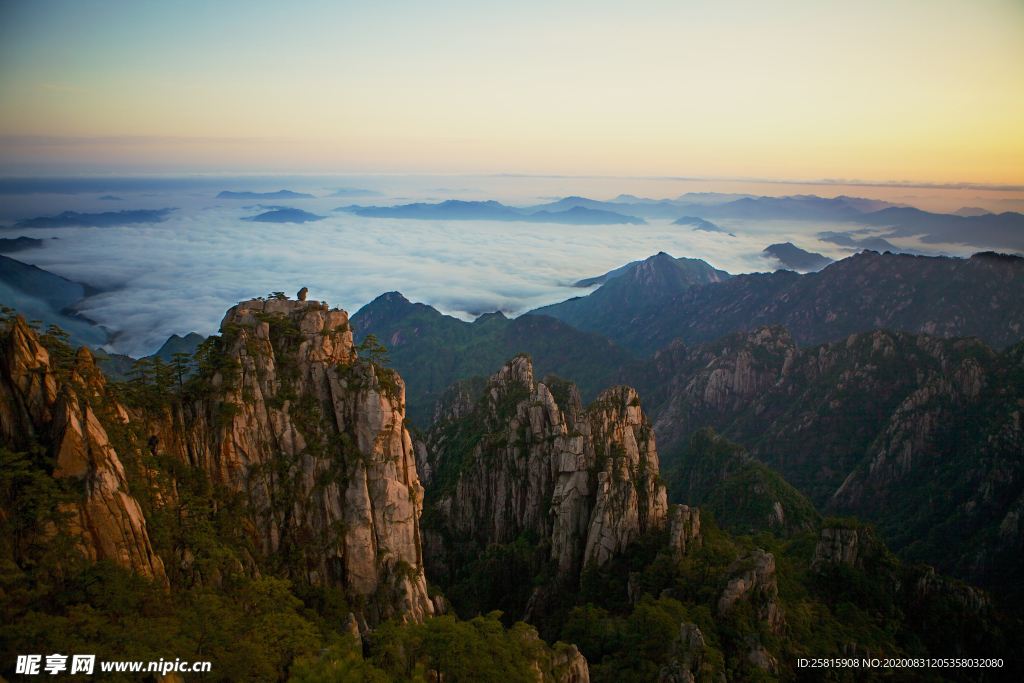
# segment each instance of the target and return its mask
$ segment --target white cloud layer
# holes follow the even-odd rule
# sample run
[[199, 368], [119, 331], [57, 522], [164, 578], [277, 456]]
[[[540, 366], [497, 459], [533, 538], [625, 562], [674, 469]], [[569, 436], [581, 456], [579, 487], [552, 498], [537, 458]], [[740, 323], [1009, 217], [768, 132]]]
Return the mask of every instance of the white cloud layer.
[[815, 231], [843, 228], [814, 223], [718, 221], [736, 237], [653, 221], [644, 226], [591, 226], [469, 221], [432, 221], [364, 218], [301, 205], [329, 218], [304, 225], [251, 223], [240, 219], [254, 212], [233, 206], [202, 206], [182, 200], [168, 221], [155, 225], [20, 231], [48, 239], [44, 249], [18, 253], [18, 258], [60, 275], [106, 291], [83, 302], [80, 312], [117, 333], [109, 350], [138, 357], [155, 351], [171, 334], [215, 333], [226, 309], [238, 301], [283, 290], [290, 296], [306, 285], [311, 299], [324, 300], [352, 313], [384, 292], [398, 290], [412, 301], [423, 302], [463, 319], [499, 309], [512, 316], [589, 291], [569, 287], [570, 283], [664, 251], [674, 256], [702, 258], [715, 267], [734, 273], [770, 270], [777, 266], [760, 255], [766, 245], [786, 241], [839, 259], [850, 252], [814, 239]]

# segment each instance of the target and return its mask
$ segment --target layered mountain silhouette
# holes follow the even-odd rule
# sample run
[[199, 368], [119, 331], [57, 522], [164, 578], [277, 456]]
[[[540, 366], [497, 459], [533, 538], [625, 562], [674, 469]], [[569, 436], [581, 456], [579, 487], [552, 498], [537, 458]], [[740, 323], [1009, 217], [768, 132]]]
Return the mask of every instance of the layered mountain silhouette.
[[334, 209], [361, 216], [383, 218], [399, 218], [429, 220], [479, 220], [516, 221], [588, 225], [645, 224], [644, 220], [610, 210], [594, 209], [579, 205], [547, 205], [530, 209], [518, 209], [506, 206], [494, 200], [478, 201], [449, 200], [436, 204], [418, 203], [389, 207], [373, 207], [351, 206]]
[[765, 253], [779, 261], [785, 268], [800, 271], [817, 271], [834, 262], [831, 258], [826, 257], [821, 254], [806, 251], [788, 242], [770, 245], [764, 249]]
[[658, 254], [611, 281], [636, 282], [636, 295], [616, 295], [626, 284], [607, 289], [608, 283], [590, 295], [533, 311], [556, 317], [585, 330], [606, 335], [615, 342], [645, 357], [677, 338], [689, 343], [712, 341], [738, 329], [749, 330], [764, 324], [783, 323], [800, 345], [842, 338], [856, 332], [883, 327], [952, 337], [973, 335], [1000, 349], [1021, 339], [1024, 328], [1024, 258], [985, 252], [968, 259], [887, 254], [865, 251], [806, 275], [785, 271], [738, 275], [698, 287], [678, 275], [678, 268], [669, 256]]
[[612, 278], [590, 295], [535, 309], [532, 313], [552, 316], [581, 329], [602, 334], [619, 344], [642, 354], [653, 344], [656, 349], [659, 344], [636, 336], [639, 331], [633, 321], [634, 316], [645, 311], [654, 312], [669, 303], [692, 286], [723, 282], [732, 277], [724, 271], [719, 271], [700, 259], [678, 259], [661, 252], [628, 269], [620, 275]]
[[0, 238], [0, 254], [14, 253], [30, 249], [41, 248], [44, 242], [40, 239], [30, 238], [26, 236], [21, 236], [17, 238]]
[[298, 223], [313, 222], [322, 220], [326, 217], [310, 213], [302, 210], [290, 208], [280, 208], [254, 216], [242, 219], [254, 222], [279, 223]]
[[285, 190], [263, 193], [248, 191], [242, 191], [238, 192], [232, 191], [222, 191], [215, 197], [218, 199], [257, 199], [261, 200], [272, 199], [306, 199], [315, 198], [314, 195]]
[[28, 219], [15, 223], [14, 228], [52, 228], [75, 227], [112, 227], [143, 223], [156, 223], [163, 222], [174, 209], [170, 208], [155, 210], [125, 210], [118, 212], [88, 213], [80, 213], [72, 211], [66, 211], [56, 216]]

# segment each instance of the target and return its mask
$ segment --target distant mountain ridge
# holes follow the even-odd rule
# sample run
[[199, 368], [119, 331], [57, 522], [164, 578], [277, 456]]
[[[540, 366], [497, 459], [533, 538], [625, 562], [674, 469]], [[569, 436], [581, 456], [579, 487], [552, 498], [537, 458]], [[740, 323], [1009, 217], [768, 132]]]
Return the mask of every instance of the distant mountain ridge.
[[17, 222], [13, 227], [18, 228], [51, 228], [74, 227], [112, 227], [142, 223], [158, 223], [164, 221], [173, 208], [167, 208], [156, 210], [125, 210], [118, 212], [88, 213], [80, 213], [72, 211], [65, 211], [57, 216], [47, 217], [38, 217]]
[[[911, 207], [878, 200], [844, 196], [823, 198], [812, 195], [798, 195], [779, 197], [755, 197], [743, 195], [728, 201], [696, 201], [687, 203], [676, 200], [650, 200], [621, 195], [612, 201], [600, 201], [577, 196], [566, 197], [550, 203], [523, 207], [506, 206], [496, 201], [470, 201], [450, 200], [435, 204], [417, 203], [387, 207], [353, 205], [334, 209], [369, 217], [453, 220], [487, 220], [549, 222], [584, 225], [615, 224], [643, 224], [646, 219], [668, 219], [713, 232], [728, 232], [708, 219], [820, 221], [834, 223], [854, 223], [876, 227], [885, 234], [866, 238], [872, 240], [896, 237], [918, 237], [926, 244], [965, 244], [987, 249], [1024, 250], [1024, 215], [1013, 213], [974, 215], [934, 214]], [[877, 248], [884, 245], [877, 243], [858, 244], [859, 248]]]
[[[418, 203], [388, 207], [366, 207], [358, 206], [340, 207], [334, 211], [342, 211], [365, 217], [417, 219], [422, 220], [481, 220], [543, 222], [584, 225], [645, 224], [644, 220], [612, 211], [575, 205], [564, 208], [554, 205], [532, 211], [506, 206], [494, 200], [478, 201], [449, 200], [436, 204]], [[553, 212], [549, 208], [558, 209]]]
[[[699, 286], [673, 287], [670, 280], [651, 297], [617, 298], [611, 306], [608, 283], [587, 297], [573, 299], [532, 311], [559, 318], [586, 330], [600, 334], [644, 357], [680, 338], [688, 344], [713, 341], [737, 329], [751, 330], [760, 325], [782, 323], [801, 345], [843, 338], [854, 333], [882, 327], [933, 334], [941, 337], [976, 336], [999, 349], [1024, 339], [1024, 258], [985, 252], [967, 259], [886, 254], [865, 251], [832, 264], [818, 272], [801, 275], [790, 271], [744, 274]], [[635, 267], [658, 270], [668, 263], [660, 254]], [[629, 271], [611, 283], [629, 278]]]
[[555, 317], [583, 330], [601, 333], [626, 348], [643, 349], [649, 345], [634, 336], [639, 331], [631, 319], [641, 311], [653, 314], [675, 297], [693, 286], [724, 282], [733, 276], [723, 271], [716, 269], [700, 259], [675, 258], [663, 252], [656, 255], [627, 268], [622, 274], [608, 279], [599, 289], [585, 297], [577, 297], [564, 302], [535, 309], [531, 313]]
[[256, 222], [279, 223], [298, 223], [313, 222], [325, 219], [325, 217], [301, 210], [290, 208], [281, 208], [273, 210], [254, 216], [241, 219]]
[[808, 252], [788, 242], [784, 243], [769, 245], [763, 251], [779, 261], [787, 269], [803, 271], [817, 271], [834, 262], [831, 258], [826, 257], [819, 253]]
[[[131, 377], [131, 371], [137, 359], [121, 354], [105, 353], [101, 351], [96, 351], [96, 364], [107, 380], [118, 382], [130, 381]], [[206, 338], [192, 331], [184, 337], [174, 334], [169, 337], [157, 352], [144, 358], [152, 360], [158, 357], [165, 363], [171, 364], [175, 353], [195, 354], [199, 346]]]
[[274, 192], [267, 192], [263, 193], [248, 191], [242, 191], [238, 192], [232, 191], [222, 191], [215, 197], [218, 199], [304, 199], [315, 198], [314, 195], [285, 190], [281, 190]]
[[57, 325], [69, 334], [72, 342], [94, 348], [106, 343], [110, 337], [107, 330], [74, 313], [71, 307], [85, 297], [97, 292], [86, 284], [68, 280], [50, 272], [5, 256], [0, 256], [0, 304], [17, 310], [30, 321], [34, 319], [42, 320], [45, 325]]
[[21, 236], [17, 238], [0, 238], [0, 254], [13, 253], [30, 249], [42, 248], [44, 242], [40, 239], [36, 239], [25, 236]]

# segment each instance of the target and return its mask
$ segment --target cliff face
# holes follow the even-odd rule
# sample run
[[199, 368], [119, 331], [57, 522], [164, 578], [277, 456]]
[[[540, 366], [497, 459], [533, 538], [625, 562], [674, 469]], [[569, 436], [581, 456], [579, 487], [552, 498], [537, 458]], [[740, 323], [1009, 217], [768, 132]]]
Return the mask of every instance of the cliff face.
[[[163, 577], [164, 567], [148, 540], [143, 510], [128, 490], [124, 470], [92, 405], [101, 401], [128, 429], [128, 448], [176, 461], [202, 472], [212, 485], [244, 497], [246, 508], [238, 534], [247, 536], [266, 559], [273, 556], [279, 574], [315, 586], [342, 586], [362, 623], [372, 625], [397, 612], [419, 622], [434, 612], [423, 574], [418, 522], [424, 494], [417, 475], [413, 445], [404, 425], [404, 386], [397, 374], [374, 363], [374, 348], [361, 359], [353, 345], [346, 313], [315, 301], [252, 300], [230, 308], [221, 325], [221, 337], [206, 348], [197, 379], [189, 383], [177, 401], [126, 408], [108, 394], [87, 350], [79, 353], [78, 369], [66, 383], [40, 371], [49, 361], [33, 332], [20, 323], [6, 336], [0, 412], [7, 441], [36, 437], [49, 444], [58, 463], [54, 475], [85, 479], [87, 495], [72, 523], [83, 531], [84, 551], [92, 558], [112, 557], [145, 575]], [[164, 549], [187, 572], [201, 550], [186, 546]], [[175, 482], [164, 474], [151, 507], [174, 503]]]
[[209, 382], [213, 396], [183, 406], [179, 414], [147, 419], [147, 435], [151, 447], [202, 468], [214, 482], [247, 495], [255, 537], [265, 554], [300, 555], [303, 560], [287, 571], [302, 572], [293, 577], [316, 585], [343, 586], [371, 625], [397, 611], [419, 621], [434, 612], [423, 575], [418, 523], [423, 501], [411, 438], [404, 427], [404, 386], [399, 375], [357, 355], [345, 312], [314, 301], [252, 300], [230, 308], [221, 325], [222, 341]]
[[0, 342], [0, 438], [14, 449], [27, 450], [35, 446], [42, 448], [55, 466], [51, 474], [56, 478], [71, 478], [82, 483], [82, 495], [76, 502], [63, 504], [61, 511], [68, 514], [67, 529], [77, 537], [79, 551], [90, 560], [109, 559], [148, 577], [166, 582], [163, 561], [153, 550], [142, 509], [129, 489], [123, 466], [96, 414], [95, 401], [104, 391], [104, 380], [95, 366], [91, 353], [83, 347], [75, 359], [74, 368], [62, 377], [57, 364], [39, 341], [39, 336], [19, 316], [8, 324]]
[[427, 435], [425, 450], [434, 479], [429, 494], [440, 516], [440, 526], [451, 538], [472, 540], [482, 548], [491, 543], [510, 543], [526, 530], [551, 543], [550, 557], [557, 562], [559, 576], [564, 580], [579, 578], [581, 570], [592, 560], [599, 567], [645, 530], [664, 524], [667, 510], [665, 489], [658, 478], [659, 468], [652, 427], [641, 410], [637, 392], [627, 387], [614, 387], [605, 391], [584, 411], [575, 386], [552, 377], [535, 383], [531, 359], [523, 354], [509, 361], [491, 379], [471, 413], [435, 424]]

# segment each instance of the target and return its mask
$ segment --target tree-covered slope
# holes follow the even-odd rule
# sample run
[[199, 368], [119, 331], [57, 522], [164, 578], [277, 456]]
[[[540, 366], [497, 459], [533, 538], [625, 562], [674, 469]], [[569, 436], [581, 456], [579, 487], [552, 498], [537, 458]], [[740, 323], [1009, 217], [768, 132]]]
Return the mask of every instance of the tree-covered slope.
[[711, 512], [720, 526], [736, 534], [755, 534], [766, 530], [782, 536], [817, 527], [821, 521], [821, 516], [810, 502], [771, 468], [750, 456], [743, 447], [715, 434], [711, 429], [705, 428], [693, 433], [683, 450], [665, 464], [665, 474], [671, 502], [695, 506]]
[[639, 385], [657, 387], [651, 407], [662, 452], [675, 459], [688, 448], [687, 439], [695, 431], [708, 426], [748, 449], [754, 457], [774, 468], [819, 508], [853, 513], [875, 524], [885, 541], [902, 557], [926, 562], [963, 579], [998, 589], [1001, 596], [1020, 609], [1021, 552], [1020, 497], [1024, 491], [1024, 451], [1020, 428], [1022, 344], [1014, 345], [998, 354], [978, 339], [951, 339], [882, 330], [851, 336], [843, 341], [800, 349], [785, 329], [778, 325], [726, 336], [716, 342], [689, 347], [678, 341], [658, 355]]
[[430, 306], [410, 302], [395, 291], [380, 296], [352, 316], [351, 323], [357, 342], [372, 334], [387, 348], [393, 365], [406, 381], [407, 412], [413, 424], [424, 428], [431, 422], [435, 402], [443, 391], [457, 380], [476, 375], [491, 375], [509, 358], [524, 351], [533, 357], [538, 376], [553, 373], [576, 382], [585, 400], [591, 400], [601, 389], [617, 381], [620, 368], [636, 360], [632, 353], [614, 344], [603, 336], [582, 331], [552, 317], [528, 314], [512, 320], [499, 313], [486, 314], [469, 323], [442, 314]]

